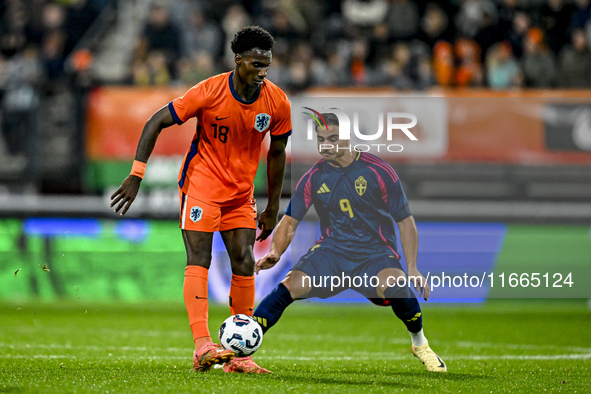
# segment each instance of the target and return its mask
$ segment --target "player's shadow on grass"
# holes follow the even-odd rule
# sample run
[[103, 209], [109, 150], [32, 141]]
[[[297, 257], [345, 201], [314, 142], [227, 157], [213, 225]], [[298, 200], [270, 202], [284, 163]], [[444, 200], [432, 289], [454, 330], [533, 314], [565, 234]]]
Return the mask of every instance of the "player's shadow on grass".
[[[296, 373], [292, 373], [288, 371], [277, 372], [272, 375], [266, 375], [271, 379], [277, 379], [284, 382], [302, 383], [303, 379], [307, 383], [339, 385], [362, 386], [366, 387], [371, 386], [398, 388], [419, 389], [424, 387], [419, 384], [413, 384], [399, 379], [409, 378], [416, 379], [417, 383], [429, 379], [435, 379], [438, 381], [447, 381], [451, 382], [460, 381], [482, 381], [490, 378], [486, 375], [479, 375], [449, 372], [445, 373], [413, 372], [391, 372], [387, 371], [373, 372], [369, 372], [365, 370], [342, 370], [338, 372], [330, 371], [321, 372], [315, 371], [311, 371], [302, 375], [301, 371]], [[333, 374], [345, 375], [351, 378], [345, 378], [342, 376], [325, 376]]]
[[349, 380], [339, 376], [332, 377], [326, 376], [322, 376], [327, 373], [317, 372], [311, 372], [302, 377], [302, 374], [278, 373], [277, 372], [272, 375], [268, 375], [269, 378], [280, 381], [282, 384], [287, 383], [300, 384], [304, 383], [307, 385], [315, 384], [334, 385], [370, 387], [384, 387], [410, 389], [420, 389], [421, 386], [398, 381], [394, 381], [391, 379], [384, 379], [384, 376], [372, 378], [372, 375], [366, 375], [361, 378], [354, 377]]
[[489, 379], [489, 375], [480, 375], [452, 372], [443, 373], [422, 371], [416, 372], [403, 372], [389, 371], [369, 372], [366, 370], [348, 370], [344, 372], [348, 375], [361, 375], [366, 376], [387, 374], [389, 376], [395, 376], [403, 378], [408, 378], [427, 379], [434, 378], [443, 381], [480, 381]]
[[462, 373], [448, 372], [444, 373], [434, 372], [429, 372], [423, 371], [421, 372], [389, 372], [390, 376], [410, 377], [419, 378], [435, 378], [440, 380], [449, 381], [481, 381], [490, 379], [490, 375], [479, 375]]

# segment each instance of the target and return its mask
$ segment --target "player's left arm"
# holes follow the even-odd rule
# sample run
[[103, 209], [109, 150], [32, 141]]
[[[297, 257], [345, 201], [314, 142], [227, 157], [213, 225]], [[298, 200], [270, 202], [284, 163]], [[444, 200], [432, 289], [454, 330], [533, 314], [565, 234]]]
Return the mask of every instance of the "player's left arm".
[[418, 233], [415, 221], [412, 215], [397, 222], [400, 232], [400, 238], [406, 260], [409, 280], [413, 282], [415, 288], [426, 301], [429, 299], [430, 289], [426, 280], [419, 271], [417, 266], [418, 246]]
[[272, 137], [267, 157], [268, 202], [267, 206], [260, 216], [258, 226], [261, 231], [256, 240], [261, 241], [265, 240], [272, 232], [277, 223], [279, 206], [285, 170], [286, 154], [285, 150], [287, 145], [288, 137], [281, 138]]

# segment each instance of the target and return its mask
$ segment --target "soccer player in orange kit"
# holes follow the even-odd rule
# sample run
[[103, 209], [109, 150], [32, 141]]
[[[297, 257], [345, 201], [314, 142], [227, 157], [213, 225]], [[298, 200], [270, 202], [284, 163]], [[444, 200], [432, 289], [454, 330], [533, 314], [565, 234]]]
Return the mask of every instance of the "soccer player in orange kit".
[[207, 371], [215, 364], [225, 363], [225, 372], [269, 373], [255, 363], [251, 357], [237, 358], [234, 353], [212, 342], [208, 327], [208, 269], [211, 263], [213, 233], [219, 230], [230, 258], [232, 275], [229, 303], [231, 314], [246, 314], [252, 316], [255, 301], [254, 260], [253, 247], [256, 235], [257, 213], [253, 192], [253, 183], [259, 161], [261, 144], [266, 134], [271, 133], [270, 148], [267, 157], [268, 203], [257, 222], [261, 232], [256, 240], [264, 240], [271, 234], [276, 224], [285, 167], [285, 149], [291, 130], [291, 110], [289, 100], [283, 91], [265, 78], [272, 59], [273, 36], [259, 26], [248, 26], [237, 32], [231, 44], [235, 57], [235, 70], [212, 77], [195, 85], [182, 97], [175, 99], [152, 115], [144, 126], [138, 145], [131, 173], [111, 197], [111, 206], [123, 216], [136, 198], [148, 159], [162, 130], [174, 124], [181, 124], [193, 117], [197, 117], [197, 129], [190, 147], [183, 161], [179, 175], [180, 225], [187, 255], [183, 293], [195, 344], [194, 367], [196, 371]]

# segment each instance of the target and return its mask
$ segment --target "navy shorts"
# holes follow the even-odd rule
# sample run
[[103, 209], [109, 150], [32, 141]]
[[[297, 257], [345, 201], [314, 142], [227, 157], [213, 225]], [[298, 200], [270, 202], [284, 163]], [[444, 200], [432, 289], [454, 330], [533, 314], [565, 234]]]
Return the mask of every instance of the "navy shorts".
[[311, 290], [307, 297], [329, 298], [338, 294], [347, 289], [353, 289], [375, 303], [378, 297], [375, 282], [371, 283], [371, 278], [376, 276], [385, 268], [395, 268], [404, 271], [399, 261], [391, 251], [359, 253], [347, 253], [322, 245], [316, 245], [295, 264], [291, 269], [304, 272], [310, 278]]

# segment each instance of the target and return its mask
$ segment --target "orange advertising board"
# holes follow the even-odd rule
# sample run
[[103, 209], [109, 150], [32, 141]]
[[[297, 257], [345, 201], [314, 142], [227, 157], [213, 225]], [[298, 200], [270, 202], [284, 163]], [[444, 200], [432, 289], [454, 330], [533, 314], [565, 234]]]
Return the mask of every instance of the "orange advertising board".
[[[549, 133], [562, 124], [562, 129], [558, 128], [554, 133], [560, 133], [559, 138], [570, 139], [575, 125], [555, 119], [551, 119], [550, 113], [554, 111], [556, 106], [571, 106], [575, 108], [586, 108], [591, 112], [591, 98], [539, 97], [491, 97], [449, 97], [448, 132], [449, 141], [447, 153], [441, 159], [448, 161], [489, 162], [502, 162], [530, 164], [573, 163], [591, 163], [591, 150], [583, 150], [584, 146], [565, 149], [555, 146], [549, 140]], [[591, 139], [591, 123], [587, 127]]]
[[[90, 95], [88, 102], [87, 120], [86, 153], [91, 160], [126, 160], [133, 159], [143, 126], [152, 114], [175, 98], [184, 94], [187, 88], [141, 88], [119, 87], [102, 87], [94, 90]], [[162, 131], [154, 150], [153, 155], [167, 156], [172, 155], [184, 155], [189, 147], [196, 127], [196, 121], [192, 120], [180, 126], [175, 125]]]
[[[402, 154], [383, 152], [383, 158], [391, 161], [496, 162], [521, 164], [580, 163], [591, 163], [591, 95], [581, 91], [527, 91], [519, 93], [480, 91], [453, 91], [435, 94], [427, 93], [420, 97], [407, 96], [420, 103], [414, 105], [418, 112], [418, 123], [414, 130], [419, 138], [419, 148]], [[173, 99], [184, 94], [187, 87], [163, 88], [104, 87], [92, 92], [89, 98], [87, 124], [87, 155], [90, 160], [132, 160], [144, 124], [153, 113]], [[181, 126], [174, 126], [164, 130], [158, 140], [153, 154], [161, 156], [183, 156], [188, 148], [196, 126], [194, 119]], [[292, 146], [296, 138], [303, 138], [302, 121], [295, 119], [302, 116], [302, 109], [319, 93], [291, 96], [294, 130], [292, 136]], [[311, 148], [303, 150], [303, 157], [298, 150], [291, 160], [307, 160], [317, 158], [319, 154]], [[360, 92], [338, 91], [339, 97], [352, 96]], [[391, 96], [403, 102], [406, 96], [392, 92]], [[430, 149], [420, 149], [420, 143], [427, 144], [434, 141]], [[364, 91], [362, 96], [369, 97], [370, 91]]]

